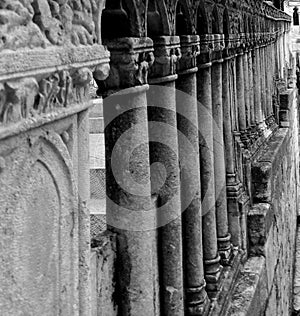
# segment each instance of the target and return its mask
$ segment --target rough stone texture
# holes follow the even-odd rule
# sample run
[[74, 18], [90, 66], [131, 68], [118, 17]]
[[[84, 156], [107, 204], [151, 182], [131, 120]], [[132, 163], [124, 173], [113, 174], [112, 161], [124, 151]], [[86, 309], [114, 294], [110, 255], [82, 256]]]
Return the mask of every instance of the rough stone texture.
[[114, 234], [106, 232], [98, 236], [92, 240], [91, 265], [91, 316], [112, 316], [117, 315], [118, 309], [116, 303], [114, 302], [115, 282], [115, 271], [116, 249], [116, 238]]
[[1, 207], [1, 222], [0, 226], [1, 240], [1, 257], [2, 266], [0, 277], [1, 286], [0, 295], [0, 315], [18, 315], [24, 313], [28, 315], [49, 315], [58, 314], [60, 309], [64, 314], [78, 315], [78, 276], [74, 276], [78, 273], [78, 213], [75, 181], [68, 152], [62, 140], [57, 133], [52, 132], [50, 126], [43, 131], [34, 130], [17, 137], [7, 139], [1, 142], [0, 151], [2, 159], [5, 163], [5, 167], [1, 171], [1, 189], [0, 193]]
[[89, 96], [90, 82], [94, 74], [99, 79], [105, 80], [109, 70], [109, 52], [101, 44], [100, 30], [98, 26], [104, 2], [84, 1], [80, 6], [76, 6], [74, 1], [18, 0], [5, 0], [0, 2], [0, 157], [1, 164], [0, 205], [0, 259], [2, 268], [0, 274], [0, 314], [5, 316], [18, 315], [90, 315], [90, 286], [89, 273], [90, 259], [89, 212], [88, 208], [89, 192], [88, 109], [91, 105]]
[[281, 128], [273, 135], [259, 151], [252, 165], [253, 193], [254, 204], [248, 214], [249, 255], [255, 257], [250, 257], [240, 273], [227, 315], [290, 315], [292, 308], [292, 286], [297, 218], [298, 204], [297, 187], [299, 164], [298, 135], [297, 131], [298, 125], [298, 116], [296, 90], [289, 94], [291, 99], [289, 102], [289, 128]]

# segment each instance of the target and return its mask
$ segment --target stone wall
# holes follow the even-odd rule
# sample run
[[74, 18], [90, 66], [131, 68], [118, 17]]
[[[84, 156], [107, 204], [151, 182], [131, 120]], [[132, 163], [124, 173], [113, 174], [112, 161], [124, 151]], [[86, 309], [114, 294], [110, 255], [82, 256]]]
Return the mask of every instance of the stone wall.
[[238, 278], [227, 315], [291, 315], [292, 311], [293, 285], [293, 277], [295, 257], [295, 248], [297, 217], [299, 209], [298, 185], [299, 177], [299, 163], [298, 130], [299, 123], [297, 89], [289, 89], [281, 96], [286, 101], [281, 103], [281, 108], [287, 109], [288, 113], [281, 125], [290, 126], [279, 128], [255, 156], [252, 164], [253, 194], [254, 203], [248, 214], [249, 258], [242, 269]]
[[74, 1], [38, 1], [1, 0], [0, 5], [0, 176], [0, 257], [1, 264], [0, 279], [0, 314], [4, 316], [17, 315], [90, 315], [90, 244], [88, 203], [89, 199], [89, 175], [88, 110], [91, 105], [89, 93], [90, 82], [94, 73], [104, 80], [109, 73], [109, 52], [102, 46], [99, 28], [103, 2], [86, 1], [77, 7]]

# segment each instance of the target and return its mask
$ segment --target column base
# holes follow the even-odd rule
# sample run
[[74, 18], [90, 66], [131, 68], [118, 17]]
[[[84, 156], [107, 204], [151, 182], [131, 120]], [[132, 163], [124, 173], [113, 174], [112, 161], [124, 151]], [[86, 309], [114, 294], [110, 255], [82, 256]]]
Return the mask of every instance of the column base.
[[223, 266], [219, 264], [221, 259], [219, 255], [214, 259], [212, 260], [206, 260], [204, 261], [205, 271], [205, 279], [207, 284], [206, 286], [206, 290], [210, 298], [211, 298], [215, 297], [220, 288], [220, 284], [222, 273]]
[[240, 137], [241, 140], [244, 146], [244, 148], [247, 148], [245, 149], [249, 148], [250, 144], [251, 146], [251, 139], [249, 137], [247, 130], [243, 131], [242, 130]]
[[250, 129], [251, 129], [251, 140], [252, 144], [256, 142], [255, 141], [259, 138], [259, 135], [258, 130], [256, 125], [252, 125]]
[[206, 284], [205, 279], [204, 282], [202, 286], [195, 288], [188, 288], [186, 291], [186, 298], [187, 302], [186, 313], [187, 316], [205, 316], [208, 314], [210, 307], [210, 301], [207, 294], [205, 290]]
[[221, 237], [217, 239], [218, 241], [218, 246], [219, 252], [221, 259], [221, 264], [225, 266], [230, 265], [230, 263], [233, 257], [233, 254], [231, 240], [231, 235], [229, 234], [225, 237], [221, 238]]

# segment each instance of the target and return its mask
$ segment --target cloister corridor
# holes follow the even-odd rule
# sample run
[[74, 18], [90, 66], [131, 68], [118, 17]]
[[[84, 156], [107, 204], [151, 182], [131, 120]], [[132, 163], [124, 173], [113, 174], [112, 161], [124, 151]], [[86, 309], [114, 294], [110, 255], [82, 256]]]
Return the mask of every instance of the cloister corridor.
[[300, 1], [228, 0], [0, 0], [0, 316], [300, 316], [300, 176], [299, 171]]

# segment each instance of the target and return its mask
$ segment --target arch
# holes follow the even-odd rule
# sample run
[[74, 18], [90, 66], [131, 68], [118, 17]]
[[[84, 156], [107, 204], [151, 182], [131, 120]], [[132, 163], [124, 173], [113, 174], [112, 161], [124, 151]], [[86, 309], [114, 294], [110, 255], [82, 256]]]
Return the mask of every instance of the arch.
[[246, 14], [243, 16], [243, 25], [244, 33], [249, 33], [248, 24], [248, 18]]
[[168, 16], [163, 1], [159, 0], [149, 0], [148, 4], [147, 17], [147, 36], [152, 37], [154, 37], [164, 35], [171, 35], [170, 32], [170, 26], [168, 20]]
[[141, 18], [142, 20], [141, 13], [143, 12], [139, 12], [135, 3], [133, 0], [107, 0], [106, 4], [106, 8], [103, 10], [101, 27], [102, 31], [102, 39], [110, 39], [124, 37], [138, 37], [142, 36], [145, 32], [142, 27]]
[[197, 32], [199, 35], [208, 34], [209, 32], [209, 27], [207, 13], [205, 9], [205, 6], [201, 3], [200, 2], [197, 12]]
[[299, 16], [298, 7], [294, 7], [293, 12], [293, 25], [297, 25], [295, 26], [299, 25]]
[[220, 32], [220, 20], [218, 11], [217, 6], [215, 6], [212, 12], [212, 33], [215, 34], [219, 34]]
[[187, 35], [192, 34], [192, 18], [189, 12], [188, 5], [186, 1], [187, 0], [179, 0], [176, 7], [176, 18], [175, 25], [176, 35]]
[[228, 11], [226, 7], [223, 14], [223, 33], [226, 37], [227, 36], [230, 34], [230, 21]]

